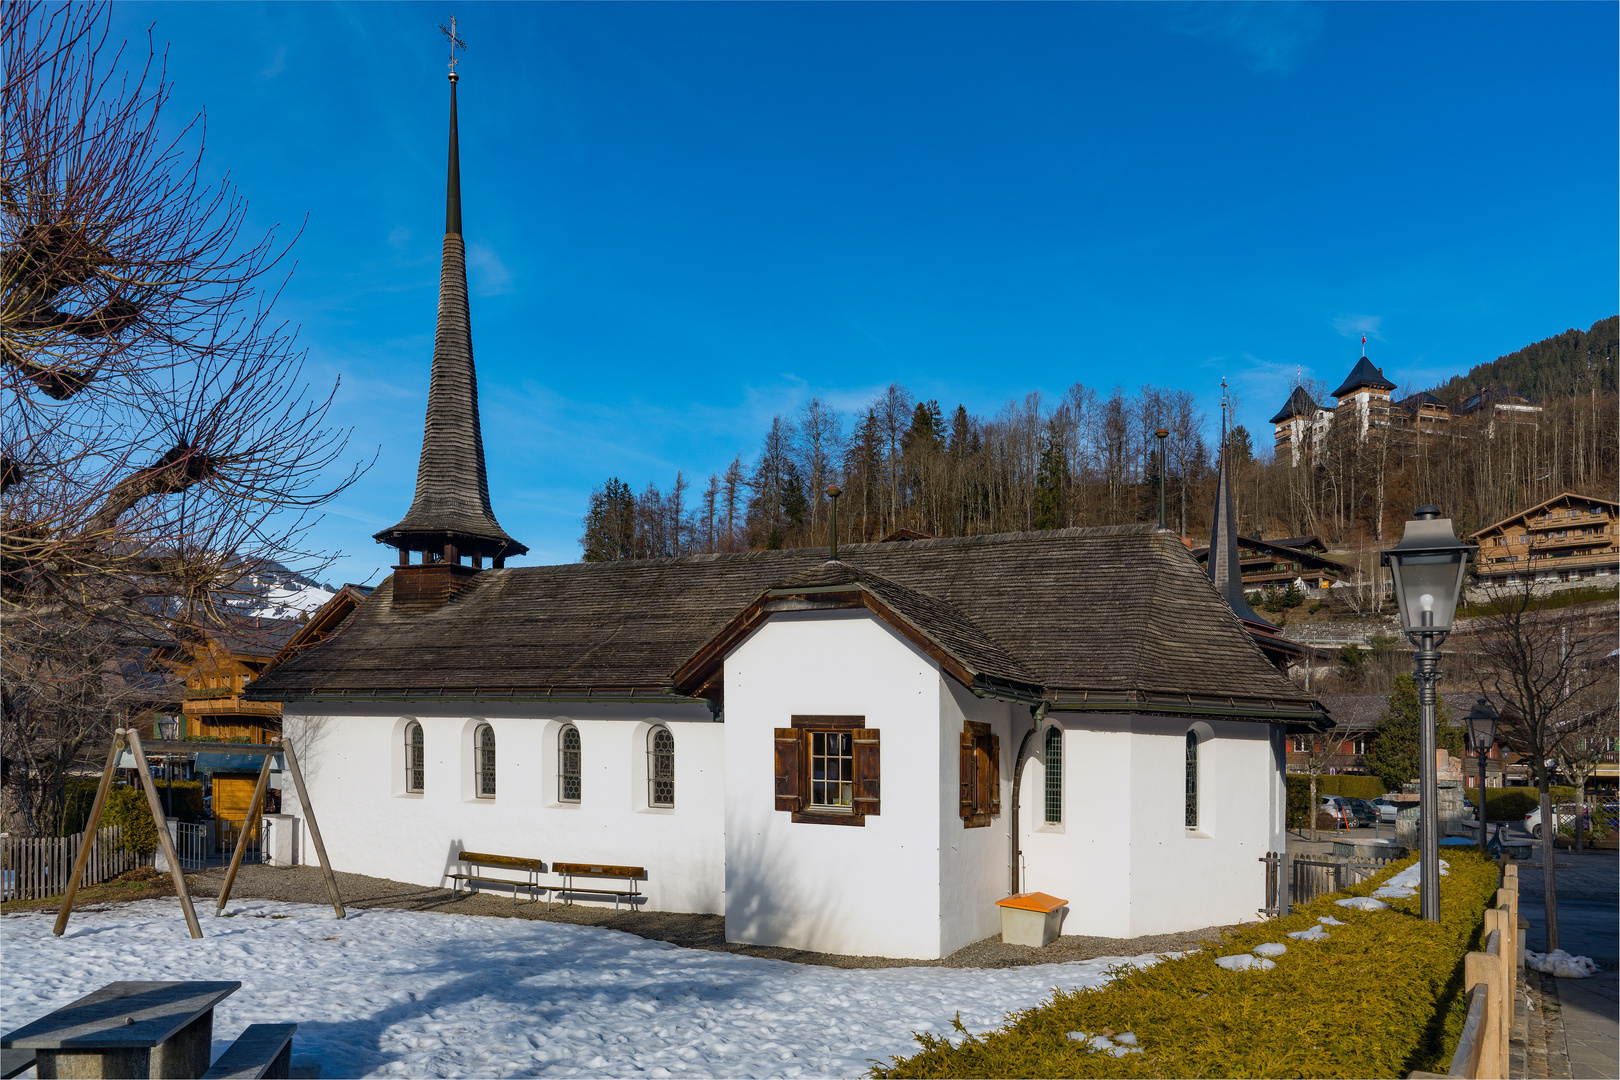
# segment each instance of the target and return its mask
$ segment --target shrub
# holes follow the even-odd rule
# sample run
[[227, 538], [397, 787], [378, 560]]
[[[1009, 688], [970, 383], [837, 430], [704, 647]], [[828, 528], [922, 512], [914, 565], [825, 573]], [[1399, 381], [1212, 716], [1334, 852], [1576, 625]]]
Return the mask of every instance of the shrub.
[[1315, 601], [1308, 607], [1308, 612], [1313, 615], [1316, 614], [1326, 606], [1325, 601]]
[[104, 824], [120, 826], [123, 830], [118, 848], [142, 856], [150, 855], [158, 847], [158, 836], [144, 792], [138, 787], [120, 786], [110, 790], [102, 820]]
[[64, 836], [70, 836], [83, 830], [87, 822], [99, 784], [99, 778], [77, 778], [68, 781], [64, 786], [64, 801], [60, 832]]
[[[1483, 912], [1499, 884], [1498, 867], [1469, 849], [1450, 849], [1444, 855], [1451, 869], [1441, 893], [1442, 922], [1423, 922], [1417, 897], [1388, 901], [1394, 910], [1370, 913], [1348, 911], [1324, 896], [1285, 918], [1239, 930], [1218, 944], [1146, 969], [1121, 968], [1112, 982], [1097, 990], [1062, 991], [1040, 1006], [1009, 1015], [1008, 1025], [982, 1036], [958, 1040], [919, 1033], [919, 1053], [872, 1069], [873, 1077], [1404, 1076], [1415, 1070], [1445, 1070], [1467, 1010], [1462, 978], [1463, 954], [1478, 945]], [[1270, 972], [1226, 972], [1213, 960], [1270, 941], [1287, 942], [1288, 951]], [[1101, 1032], [1134, 1032], [1145, 1052], [1114, 1059], [1065, 1038], [1068, 1031]], [[1330, 927], [1329, 941], [1309, 944], [1287, 940], [1284, 934], [1313, 926], [1321, 915], [1331, 915], [1348, 925]], [[1406, 859], [1345, 893], [1364, 896], [1416, 859]]]
[[[1505, 788], [1486, 788], [1486, 821], [1522, 821], [1524, 817], [1539, 806], [1539, 791], [1532, 787], [1509, 787]], [[1574, 801], [1574, 788], [1554, 785], [1550, 790], [1552, 802]], [[1478, 806], [1478, 789], [1465, 789], [1465, 797], [1470, 805]]]

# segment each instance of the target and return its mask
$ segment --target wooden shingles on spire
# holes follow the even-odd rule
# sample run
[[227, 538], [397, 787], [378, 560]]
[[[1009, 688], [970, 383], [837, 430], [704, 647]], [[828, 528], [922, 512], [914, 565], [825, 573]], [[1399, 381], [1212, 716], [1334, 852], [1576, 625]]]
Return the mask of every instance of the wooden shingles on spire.
[[496, 520], [491, 507], [481, 431], [461, 221], [455, 82], [452, 76], [446, 222], [442, 259], [436, 334], [423, 439], [414, 499], [402, 521], [373, 535], [376, 540], [407, 552], [420, 551], [454, 564], [462, 555], [491, 558], [500, 566], [506, 556], [526, 554], [528, 548], [508, 535]]

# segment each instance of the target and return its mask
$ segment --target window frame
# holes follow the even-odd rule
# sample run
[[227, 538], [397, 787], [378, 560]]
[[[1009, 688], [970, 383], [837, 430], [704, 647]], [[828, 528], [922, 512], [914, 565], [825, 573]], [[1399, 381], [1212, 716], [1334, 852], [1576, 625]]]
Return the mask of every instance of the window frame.
[[1042, 825], [1054, 826], [1063, 824], [1062, 793], [1063, 765], [1063, 731], [1056, 725], [1050, 725], [1043, 737], [1043, 806]]
[[[661, 724], [651, 727], [647, 734], [647, 806], [654, 809], [673, 809], [675, 805], [675, 741], [672, 733], [667, 726]], [[659, 783], [667, 784], [667, 798], [661, 800], [659, 794]], [[661, 737], [668, 740], [667, 748], [661, 750], [657, 745]]]
[[[568, 722], [559, 729], [557, 737], [557, 799], [559, 803], [574, 805], [582, 802], [583, 785], [582, 780], [582, 739], [577, 725]], [[574, 785], [573, 796], [568, 795], [568, 782], [571, 778]], [[570, 750], [568, 745], [570, 733], [573, 737], [574, 745]], [[573, 774], [569, 775], [570, 754], [572, 758]]]
[[404, 731], [404, 793], [412, 795], [420, 795], [424, 793], [425, 785], [425, 735], [421, 723], [416, 720], [411, 720], [406, 723]]
[[[865, 715], [792, 715], [789, 728], [775, 728], [775, 809], [790, 812], [793, 824], [827, 824], [864, 827], [867, 817], [881, 814], [881, 731], [867, 726]], [[814, 783], [811, 758], [815, 735], [847, 736], [850, 742], [851, 800], [849, 808], [811, 802]]]
[[959, 738], [959, 812], [964, 828], [988, 827], [1001, 812], [1000, 755], [1000, 739], [989, 723], [966, 720]]
[[492, 800], [496, 798], [497, 786], [497, 774], [496, 741], [492, 725], [486, 721], [478, 724], [473, 731], [473, 785], [475, 798], [481, 800]]
[[1190, 727], [1186, 732], [1184, 828], [1189, 833], [1199, 832], [1201, 826], [1201, 794], [1199, 780], [1199, 749], [1201, 741], [1196, 730]]

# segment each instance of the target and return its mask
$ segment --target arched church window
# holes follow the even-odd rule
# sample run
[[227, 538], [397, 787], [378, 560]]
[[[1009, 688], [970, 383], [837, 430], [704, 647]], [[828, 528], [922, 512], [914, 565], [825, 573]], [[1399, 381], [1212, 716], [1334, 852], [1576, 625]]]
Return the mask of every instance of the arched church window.
[[1185, 779], [1185, 828], [1195, 829], [1199, 826], [1198, 783], [1198, 756], [1199, 748], [1197, 732], [1189, 729], [1186, 734]]
[[482, 798], [494, 798], [496, 793], [496, 744], [492, 726], [482, 723], [475, 732], [476, 763], [477, 771], [477, 797]]
[[581, 739], [577, 728], [571, 724], [561, 730], [559, 740], [558, 787], [560, 802], [579, 802], [581, 798]]
[[407, 724], [405, 731], [405, 786], [408, 793], [422, 793], [424, 788], [424, 736], [422, 726], [417, 722], [413, 721]]
[[648, 805], [655, 807], [674, 807], [674, 738], [668, 727], [658, 726], [650, 730], [648, 738]]
[[1062, 822], [1062, 732], [1060, 728], [1053, 726], [1048, 728], [1045, 737], [1045, 760], [1044, 821], [1048, 824], [1057, 824]]

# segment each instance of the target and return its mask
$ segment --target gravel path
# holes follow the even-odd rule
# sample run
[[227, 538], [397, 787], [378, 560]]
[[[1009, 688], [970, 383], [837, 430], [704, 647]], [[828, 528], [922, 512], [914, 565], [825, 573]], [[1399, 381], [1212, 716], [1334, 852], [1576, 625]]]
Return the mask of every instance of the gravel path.
[[[1219, 939], [1229, 927], [1211, 927], [1182, 933], [1122, 939], [1065, 935], [1043, 948], [1009, 945], [994, 936], [965, 947], [940, 961], [840, 955], [726, 942], [723, 916], [713, 914], [625, 911], [615, 914], [612, 907], [514, 904], [508, 893], [464, 894], [339, 871], [336, 875], [345, 906], [359, 908], [392, 908], [562, 922], [605, 927], [685, 947], [842, 968], [876, 968], [914, 966], [999, 968], [1190, 950]], [[263, 899], [315, 904], [329, 903], [319, 867], [275, 868], [251, 865], [240, 868], [231, 899]], [[188, 877], [201, 915], [208, 915], [223, 883], [224, 870], [216, 869]]]

